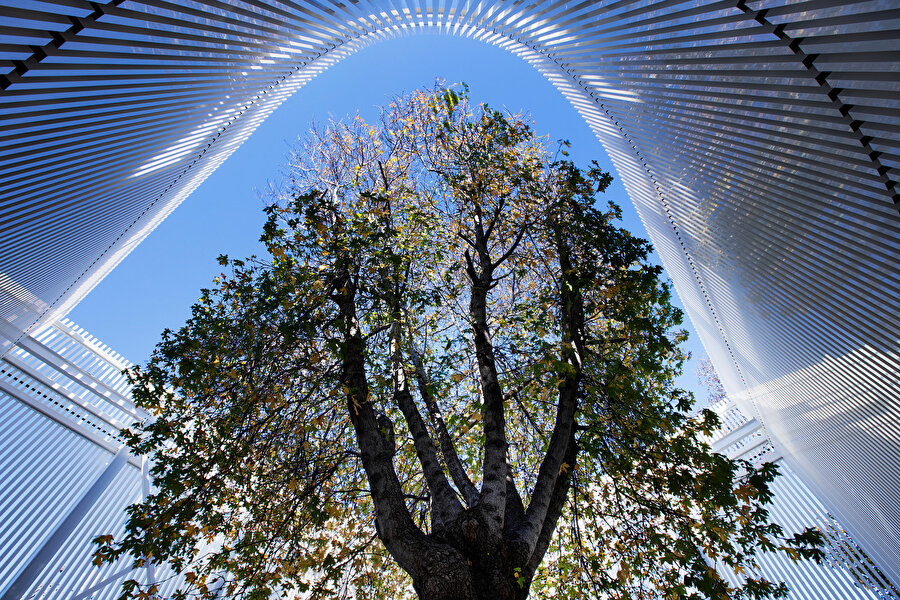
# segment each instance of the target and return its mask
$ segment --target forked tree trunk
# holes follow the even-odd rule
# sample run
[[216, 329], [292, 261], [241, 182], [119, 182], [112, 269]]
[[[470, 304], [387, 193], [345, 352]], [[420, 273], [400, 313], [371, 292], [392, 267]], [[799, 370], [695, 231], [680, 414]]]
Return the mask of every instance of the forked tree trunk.
[[477, 561], [468, 560], [458, 552], [445, 546], [450, 552], [435, 554], [429, 564], [413, 585], [420, 600], [524, 600], [527, 596], [527, 587], [517, 585], [514, 568], [503, 560], [484, 557]]
[[420, 600], [523, 600], [527, 597], [533, 569], [528, 568], [521, 552], [515, 552], [515, 547], [502, 538], [490, 534], [486, 524], [487, 518], [477, 507], [466, 511], [439, 533], [427, 535], [426, 550], [416, 566], [413, 576], [415, 590]]

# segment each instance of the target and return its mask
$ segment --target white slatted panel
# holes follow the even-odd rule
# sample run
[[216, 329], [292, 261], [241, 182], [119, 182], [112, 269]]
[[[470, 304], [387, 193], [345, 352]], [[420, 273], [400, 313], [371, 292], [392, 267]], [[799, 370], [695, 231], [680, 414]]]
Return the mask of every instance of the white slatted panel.
[[0, 557], [0, 593], [6, 586], [77, 502], [111, 457], [109, 453], [86, 439], [55, 423], [0, 391], [0, 481]]
[[[719, 415], [722, 425], [708, 440], [714, 450], [732, 458], [748, 459], [757, 466], [765, 462], [776, 462], [780, 475], [773, 484], [774, 498], [769, 512], [772, 520], [782, 526], [786, 537], [815, 526], [824, 535], [827, 545], [828, 560], [820, 566], [810, 561], [794, 562], [783, 554], [763, 554], [758, 557], [760, 573], [769, 579], [786, 582], [791, 592], [790, 597], [799, 600], [900, 600], [900, 596], [884, 576], [860, 550], [851, 536], [844, 531], [822, 503], [785, 462], [771, 442], [759, 422], [746, 416], [728, 399], [708, 407]], [[739, 584], [743, 577], [723, 565], [717, 564], [717, 568], [733, 584]]]

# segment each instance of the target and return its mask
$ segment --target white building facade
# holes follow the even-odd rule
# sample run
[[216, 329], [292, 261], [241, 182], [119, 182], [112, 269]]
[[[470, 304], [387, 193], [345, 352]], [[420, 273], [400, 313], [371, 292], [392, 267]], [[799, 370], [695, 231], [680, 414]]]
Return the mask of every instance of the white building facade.
[[[387, 37], [425, 31], [473, 37], [509, 50], [538, 69], [575, 105], [608, 151], [729, 394], [744, 413], [762, 424], [788, 466], [829, 508], [892, 583], [900, 582], [900, 237], [897, 182], [900, 159], [900, 8], [895, 0], [618, 0], [614, 1], [462, 0], [178, 0], [0, 0], [0, 349], [9, 359], [47, 326], [52, 326], [243, 142], [279, 104], [334, 61]], [[39, 444], [44, 420], [12, 422], [14, 412], [4, 411], [0, 428]]]
[[150, 490], [146, 461], [128, 454], [118, 430], [145, 416], [130, 401], [130, 386], [121, 372], [129, 363], [72, 323], [63, 320], [54, 323], [23, 339], [0, 359], [0, 516], [0, 598], [7, 600], [31, 599], [94, 600], [118, 598], [122, 581], [131, 577], [143, 582], [158, 576], [153, 565], [133, 572], [130, 559], [98, 568], [92, 566], [93, 538], [98, 535], [123, 533], [127, 506], [140, 501]]
[[[758, 573], [773, 581], [784, 581], [789, 587], [791, 599], [798, 600], [900, 600], [900, 593], [887, 579], [884, 574], [787, 463], [782, 453], [773, 445], [761, 423], [756, 418], [748, 418], [733, 401], [726, 398], [707, 407], [719, 415], [722, 426], [707, 440], [714, 451], [736, 460], [746, 460], [756, 466], [769, 462], [777, 464], [780, 476], [773, 483], [774, 496], [769, 511], [772, 521], [781, 525], [787, 538], [810, 527], [818, 529], [825, 538], [827, 559], [819, 564], [809, 561], [795, 561], [783, 553], [770, 553], [758, 555]], [[732, 585], [739, 585], [743, 579], [729, 567], [719, 562], [714, 562], [715, 566]]]

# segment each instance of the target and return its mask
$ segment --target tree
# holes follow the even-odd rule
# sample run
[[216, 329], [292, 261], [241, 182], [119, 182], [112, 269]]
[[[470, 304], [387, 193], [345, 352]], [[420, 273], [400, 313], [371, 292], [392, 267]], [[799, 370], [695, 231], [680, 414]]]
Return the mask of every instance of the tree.
[[[646, 242], [617, 227], [618, 207], [597, 208], [596, 197], [612, 180], [595, 165], [584, 172], [567, 160], [564, 143], [555, 154], [522, 118], [470, 105], [465, 95], [449, 88], [435, 93], [419, 92], [390, 104], [377, 128], [357, 120], [314, 131], [294, 158], [285, 194], [269, 207], [263, 237], [270, 258], [220, 261], [229, 267], [201, 297], [181, 331], [165, 333], [148, 366], [131, 370], [135, 401], [154, 417], [126, 434], [132, 451], [150, 456], [156, 493], [130, 510], [124, 538], [98, 537], [97, 561], [132, 555], [136, 564], [167, 561], [186, 578], [177, 596], [268, 598], [274, 589], [325, 597], [351, 589], [358, 598], [408, 596], [408, 581], [420, 599], [524, 599], [530, 592], [566, 597], [760, 597], [784, 594], [784, 587], [750, 576], [735, 590], [708, 564], [712, 558], [750, 575], [755, 552], [791, 544], [808, 553], [811, 539], [779, 540], [780, 529], [765, 518], [774, 469], [730, 461], [709, 451], [698, 437], [718, 425], [712, 413], [689, 419], [690, 396], [671, 384], [683, 358], [677, 347], [679, 317]], [[125, 592], [148, 594], [130, 581]]]

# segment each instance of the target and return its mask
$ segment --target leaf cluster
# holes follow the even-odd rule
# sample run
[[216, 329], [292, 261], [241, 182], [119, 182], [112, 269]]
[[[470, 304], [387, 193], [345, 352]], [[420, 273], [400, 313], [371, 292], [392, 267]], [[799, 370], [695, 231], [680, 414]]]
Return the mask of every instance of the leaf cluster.
[[[327, 596], [393, 597], [406, 579], [377, 537], [370, 479], [364, 471], [360, 415], [371, 406], [403, 494], [403, 505], [423, 534], [439, 536], [443, 526], [430, 467], [452, 482], [454, 493], [470, 508], [479, 502], [478, 478], [489, 459], [485, 380], [502, 387], [503, 440], [510, 478], [525, 508], [539, 491], [554, 453], [566, 448], [567, 459], [551, 474], [564, 505], [544, 521], [547, 536], [534, 564], [518, 564], [511, 574], [520, 588], [563, 597], [646, 598], [763, 598], [787, 593], [754, 570], [757, 552], [785, 548], [796, 557], [817, 557], [821, 540], [811, 531], [785, 541], [766, 511], [776, 470], [714, 455], [702, 438], [719, 425], [711, 411], [690, 418], [691, 397], [671, 383], [682, 365], [680, 317], [647, 243], [616, 225], [620, 209], [597, 201], [612, 179], [595, 164], [583, 171], [537, 136], [524, 118], [470, 104], [464, 92], [452, 88], [400, 98], [385, 110], [379, 127], [357, 120], [312, 131], [291, 162], [287, 187], [268, 210], [262, 239], [270, 256], [242, 261], [220, 257], [225, 270], [193, 307], [190, 320], [177, 332], [166, 331], [149, 364], [129, 372], [136, 402], [154, 416], [125, 435], [133, 452], [150, 457], [155, 491], [146, 501], [131, 507], [124, 537], [98, 537], [98, 561], [131, 557], [135, 566], [165, 562], [182, 575], [173, 596], [267, 598], [274, 592]], [[348, 357], [358, 350], [364, 359], [366, 394], [349, 388]], [[744, 576], [742, 586], [732, 587], [713, 566], [717, 564]], [[564, 418], [571, 419], [571, 446], [553, 441]], [[489, 339], [491, 374], [482, 349], [472, 340]], [[429, 442], [439, 460], [435, 468], [422, 453]], [[124, 597], [149, 592], [130, 583]], [[563, 397], [570, 398], [571, 415], [562, 415]]]

